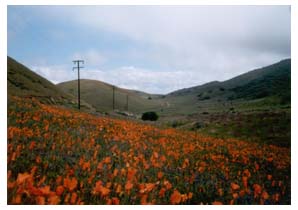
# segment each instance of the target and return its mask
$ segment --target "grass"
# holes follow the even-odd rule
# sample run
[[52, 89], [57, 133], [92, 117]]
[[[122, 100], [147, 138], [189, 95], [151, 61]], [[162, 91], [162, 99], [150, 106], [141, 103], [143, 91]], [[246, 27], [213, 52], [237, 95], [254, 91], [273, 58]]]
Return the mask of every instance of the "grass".
[[[10, 102], [10, 98], [14, 96], [18, 96], [26, 98], [38, 98], [38, 100], [45, 104], [52, 104], [64, 106], [70, 108], [77, 108], [77, 99], [73, 96], [69, 94], [65, 93], [52, 83], [29, 69], [25, 66], [19, 63], [13, 59], [7, 56], [7, 63], [8, 65], [7, 74], [8, 84], [7, 82], [8, 96], [8, 103]], [[82, 110], [90, 112], [94, 112], [94, 108], [85, 102], [81, 100]]]
[[[109, 84], [100, 81], [81, 79], [81, 98], [86, 101], [94, 107], [100, 112], [108, 112], [113, 110], [113, 86]], [[136, 114], [140, 114], [148, 110], [149, 111], [156, 107], [160, 107], [160, 104], [159, 100], [153, 100], [148, 97], [155, 97], [142, 92], [139, 92], [116, 87], [114, 92], [115, 96], [115, 109], [123, 111], [127, 110], [132, 113]], [[75, 80], [61, 83], [57, 85], [60, 88], [66, 93], [71, 94], [77, 97], [77, 81]], [[127, 107], [127, 95], [128, 97], [128, 108]]]
[[181, 117], [179, 118], [167, 118], [162, 124], [175, 128], [187, 130], [197, 131], [204, 134], [219, 138], [236, 138], [251, 142], [256, 142], [261, 144], [274, 145], [285, 147], [291, 147], [291, 115], [290, 110], [286, 109], [284, 110], [261, 111], [243, 112], [234, 111], [214, 113], [204, 112], [199, 114]]

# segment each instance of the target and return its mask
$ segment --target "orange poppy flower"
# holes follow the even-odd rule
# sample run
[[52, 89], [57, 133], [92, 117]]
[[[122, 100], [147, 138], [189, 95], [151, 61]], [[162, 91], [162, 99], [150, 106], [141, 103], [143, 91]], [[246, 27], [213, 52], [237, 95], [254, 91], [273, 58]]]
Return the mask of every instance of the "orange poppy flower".
[[147, 203], [148, 194], [143, 194], [141, 197], [140, 203], [142, 204], [140, 205], [146, 205]]
[[165, 195], [166, 189], [165, 188], [161, 188], [159, 192], [159, 198], [163, 198]]
[[247, 169], [246, 168], [243, 172], [243, 175], [249, 177], [247, 178], [251, 177], [251, 174], [249, 170]]
[[98, 180], [100, 181], [97, 181], [94, 188], [93, 189], [94, 194], [95, 193], [99, 193], [101, 189], [102, 185], [102, 181]]
[[163, 173], [162, 172], [158, 172], [157, 177], [159, 179], [161, 179], [163, 177]]
[[255, 196], [259, 195], [259, 193], [260, 195], [262, 191], [262, 187], [258, 184], [254, 184], [253, 187]]
[[120, 202], [119, 198], [115, 197], [113, 197], [112, 200], [112, 204], [117, 205], [121, 204], [120, 203]]
[[63, 186], [69, 190], [71, 192], [76, 188], [78, 183], [77, 179], [73, 177], [74, 178], [69, 179], [71, 178], [64, 178], [64, 181]]
[[215, 201], [211, 204], [214, 205], [223, 205], [223, 203], [219, 201]]
[[231, 189], [235, 191], [240, 189], [240, 186], [237, 184], [233, 182], [231, 184]]
[[111, 163], [111, 157], [107, 157], [103, 159], [103, 163], [107, 164]]
[[132, 180], [137, 172], [137, 170], [133, 168], [128, 168], [127, 171], [127, 180]]
[[118, 175], [118, 171], [119, 171], [116, 167], [113, 172], [113, 176], [116, 177]]
[[153, 183], [146, 183], [145, 186], [147, 192], [149, 192], [153, 190], [155, 186], [155, 184]]
[[62, 176], [58, 176], [56, 179], [56, 184], [59, 185], [61, 184], [62, 180]]
[[106, 201], [106, 205], [112, 205], [112, 199], [109, 199], [109, 197]]
[[270, 195], [269, 197], [269, 194], [265, 191], [263, 192], [261, 197], [265, 200], [269, 199]]
[[59, 197], [60, 196], [62, 195], [64, 191], [64, 187], [61, 185], [57, 187], [56, 189], [56, 193]]
[[117, 192], [118, 194], [122, 192], [122, 190], [121, 192], [122, 188], [120, 184], [117, 184], [116, 190], [116, 194]]
[[17, 183], [18, 185], [22, 184], [27, 180], [31, 178], [32, 178], [31, 175], [26, 172], [25, 173], [21, 174], [23, 173], [19, 173], [17, 179]]
[[75, 192], [74, 191], [71, 195], [70, 204], [75, 204], [77, 199], [77, 193]]
[[101, 197], [105, 197], [105, 196], [109, 195], [110, 191], [111, 190], [105, 187], [101, 186], [100, 191]]
[[127, 181], [127, 183], [125, 185], [125, 190], [129, 191], [133, 188], [133, 184], [129, 181]]
[[248, 177], [244, 176], [242, 178], [243, 185], [246, 189], [248, 186]]
[[83, 171], [90, 169], [90, 161], [86, 162], [84, 162], [82, 166], [82, 170], [85, 170]]
[[48, 204], [52, 205], [56, 205], [60, 203], [60, 199], [57, 195], [53, 195], [49, 197], [48, 200]]
[[21, 204], [22, 200], [21, 194], [17, 194], [15, 198], [14, 196], [12, 203], [15, 204]]
[[29, 150], [33, 150], [36, 144], [36, 142], [35, 141], [31, 141], [29, 146]]
[[37, 205], [44, 205], [45, 203], [45, 197], [41, 196], [37, 196], [35, 199]]
[[40, 187], [40, 192], [41, 190], [42, 194], [46, 196], [47, 195], [49, 195], [51, 191], [50, 190], [50, 186], [46, 186], [41, 188]]
[[163, 183], [167, 190], [171, 189], [172, 187], [172, 185], [169, 181], [165, 180], [164, 183]]
[[174, 190], [174, 191], [171, 196], [170, 199], [170, 203], [173, 204], [179, 204], [181, 201], [181, 195], [179, 191], [178, 190]]

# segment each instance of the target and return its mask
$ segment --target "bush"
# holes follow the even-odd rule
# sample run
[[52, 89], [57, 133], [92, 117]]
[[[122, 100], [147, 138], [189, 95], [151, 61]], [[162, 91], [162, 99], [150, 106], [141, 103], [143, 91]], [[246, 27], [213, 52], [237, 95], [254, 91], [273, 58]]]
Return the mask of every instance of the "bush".
[[143, 112], [142, 119], [143, 120], [144, 120], [147, 121], [145, 120], [156, 121], [157, 120], [159, 116], [154, 112], [145, 112], [144, 114]]

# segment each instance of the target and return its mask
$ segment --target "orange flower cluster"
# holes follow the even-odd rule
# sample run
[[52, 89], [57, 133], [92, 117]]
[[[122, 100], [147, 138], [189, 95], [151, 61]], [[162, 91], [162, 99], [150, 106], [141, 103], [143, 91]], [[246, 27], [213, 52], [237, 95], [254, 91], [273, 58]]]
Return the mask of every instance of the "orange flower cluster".
[[113, 119], [91, 115], [58, 107], [41, 104], [36, 100], [27, 100], [13, 97], [8, 112], [8, 185], [8, 204], [15, 204], [290, 204], [290, 170], [291, 166], [290, 149], [269, 145], [261, 145], [233, 139], [220, 139], [203, 136], [195, 132], [180, 131], [173, 129], [160, 129], [150, 125], [124, 120]]

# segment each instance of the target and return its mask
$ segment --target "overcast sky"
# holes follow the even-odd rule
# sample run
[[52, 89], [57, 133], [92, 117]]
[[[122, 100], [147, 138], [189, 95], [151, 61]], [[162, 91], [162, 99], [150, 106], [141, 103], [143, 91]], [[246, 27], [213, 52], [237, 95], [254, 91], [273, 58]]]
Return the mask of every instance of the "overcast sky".
[[135, 89], [151, 93], [166, 93], [179, 89], [193, 86], [216, 80], [221, 81], [231, 78], [247, 71], [274, 63], [291, 56], [290, 10], [289, 6], [8, 6], [8, 55], [14, 58], [49, 80], [55, 83], [76, 79], [77, 73], [72, 71], [73, 64], [72, 59], [85, 59], [84, 69], [80, 72], [82, 78], [99, 80], [117, 85], [124, 88]]

